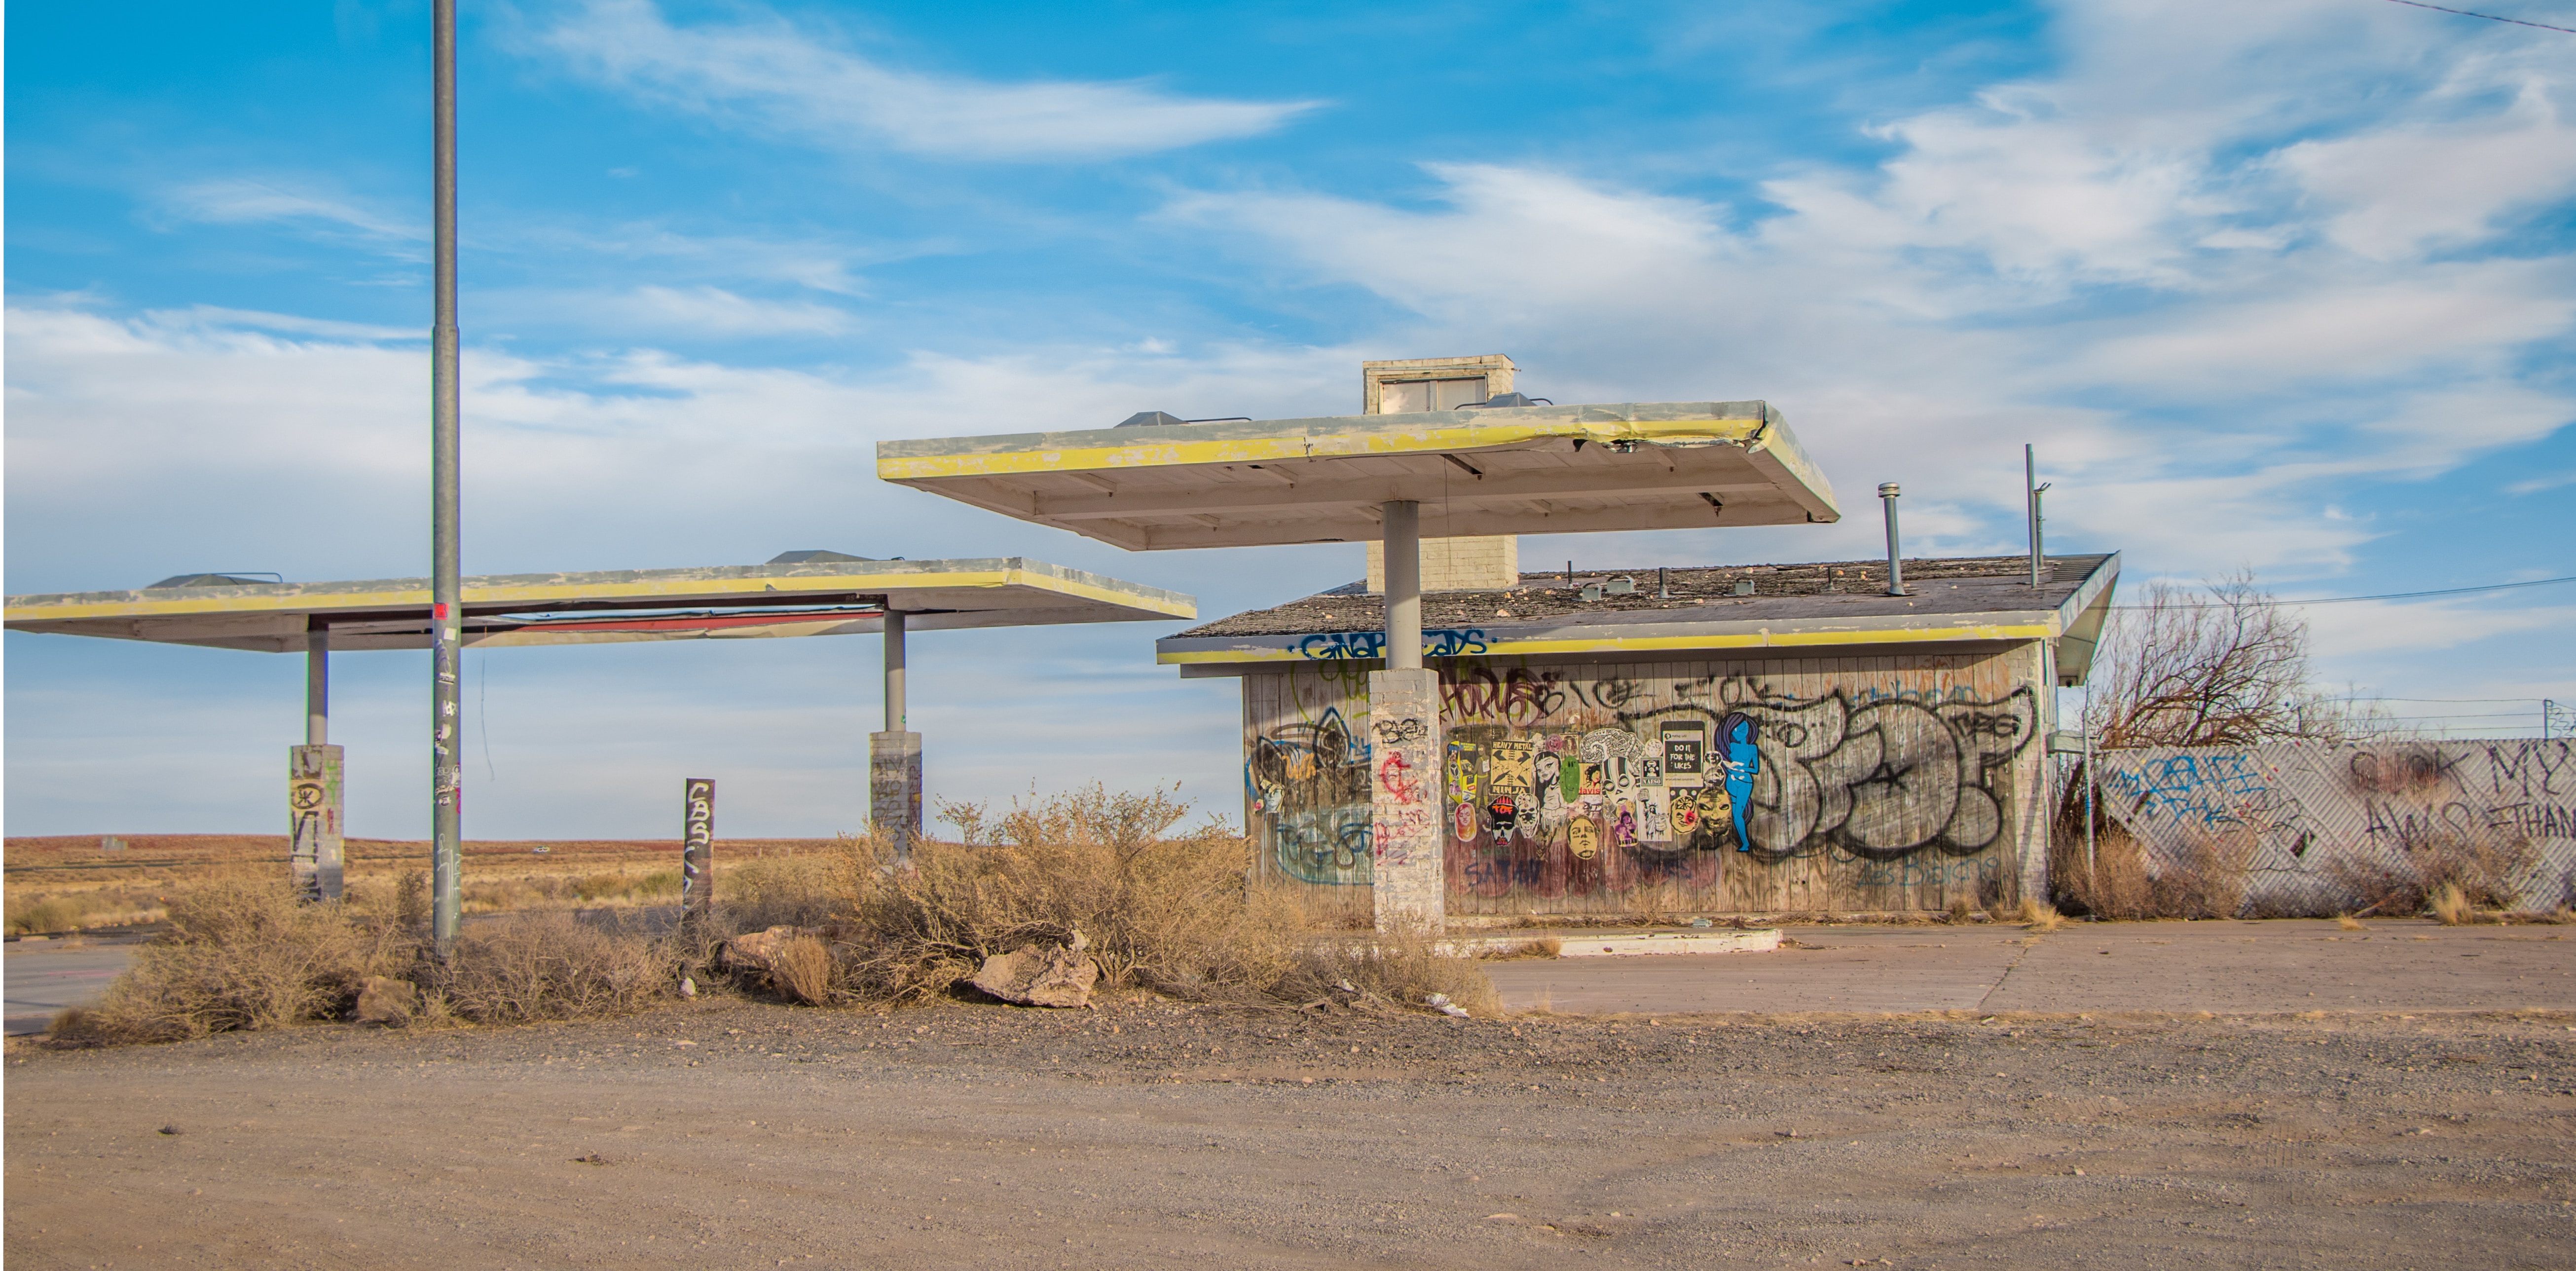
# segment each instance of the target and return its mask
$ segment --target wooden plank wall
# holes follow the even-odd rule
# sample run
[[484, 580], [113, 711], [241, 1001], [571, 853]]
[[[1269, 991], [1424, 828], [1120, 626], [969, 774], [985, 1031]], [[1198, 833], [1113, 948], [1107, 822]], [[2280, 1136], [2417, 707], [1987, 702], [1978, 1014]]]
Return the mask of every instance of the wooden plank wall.
[[1372, 817], [1368, 761], [1368, 664], [1327, 662], [1280, 672], [1244, 676], [1245, 825], [1255, 847], [1255, 883], [1290, 887], [1301, 892], [1310, 920], [1325, 926], [1370, 927], [1374, 921], [1369, 837]]
[[[2015, 902], [2045, 853], [2044, 734], [2055, 713], [2036, 644], [1992, 652], [1730, 661], [1529, 665], [1516, 660], [1459, 660], [1443, 667], [1443, 721], [1450, 743], [1445, 857], [1451, 917], [1905, 911]], [[1318, 919], [1364, 925], [1369, 915], [1366, 673], [1326, 663], [1245, 676], [1246, 823], [1256, 844], [1256, 879], [1301, 888]], [[1664, 721], [1701, 721], [1714, 744], [1725, 720], [1738, 714], [1753, 722], [1758, 758], [1739, 842], [1732, 809], [1703, 789], [1704, 829], [1687, 835], [1670, 815], [1666, 842], [1650, 841], [1634, 799], [1623, 836], [1617, 786], [1661, 777], [1626, 771], [1596, 800], [1530, 795], [1506, 825], [1493, 813], [1495, 742], [1523, 743], [1563, 765], [1580, 765], [1586, 751], [1660, 757]]]

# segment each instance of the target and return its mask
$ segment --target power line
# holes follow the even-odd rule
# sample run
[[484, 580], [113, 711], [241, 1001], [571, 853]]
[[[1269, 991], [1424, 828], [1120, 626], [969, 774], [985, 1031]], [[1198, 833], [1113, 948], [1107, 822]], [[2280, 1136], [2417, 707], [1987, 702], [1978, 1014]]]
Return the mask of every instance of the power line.
[[[2265, 602], [2284, 605], [2315, 605], [2419, 598], [2488, 592], [2576, 582], [2576, 575], [2554, 578], [2470, 587], [2362, 596], [2298, 599], [2264, 598]], [[2109, 607], [2115, 610], [2229, 608], [2234, 606], [2223, 602], [2195, 603], [2157, 606], [2141, 605], [2115, 605]]]
[[2563, 27], [2500, 16], [2455, 9], [2414, 0], [2390, 0], [2395, 3], [2462, 16], [2466, 16], [2505, 23], [2576, 34], [2576, 28]]

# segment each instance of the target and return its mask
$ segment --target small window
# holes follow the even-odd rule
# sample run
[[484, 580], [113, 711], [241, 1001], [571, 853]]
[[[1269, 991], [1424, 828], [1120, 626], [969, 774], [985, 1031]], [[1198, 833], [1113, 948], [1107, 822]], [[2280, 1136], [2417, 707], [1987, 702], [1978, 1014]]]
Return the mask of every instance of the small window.
[[1380, 409], [1383, 414], [1453, 409], [1487, 399], [1486, 380], [1482, 377], [1471, 378], [1392, 382], [1381, 384]]

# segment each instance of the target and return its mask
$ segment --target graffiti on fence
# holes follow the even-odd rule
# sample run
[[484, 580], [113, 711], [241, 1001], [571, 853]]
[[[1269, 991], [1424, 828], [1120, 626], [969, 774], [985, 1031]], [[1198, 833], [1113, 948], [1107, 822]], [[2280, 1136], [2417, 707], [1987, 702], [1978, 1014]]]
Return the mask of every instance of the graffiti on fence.
[[2308, 912], [2340, 903], [2355, 877], [2453, 874], [2466, 869], [2486, 894], [2545, 910], [2576, 896], [2576, 746], [2565, 742], [2529, 740], [2348, 745], [2281, 743], [2263, 746], [2102, 752], [2097, 760], [2105, 810], [2149, 848], [2149, 868], [2182, 859], [2215, 829], [2248, 835], [2255, 844], [2247, 905], [2279, 912]]

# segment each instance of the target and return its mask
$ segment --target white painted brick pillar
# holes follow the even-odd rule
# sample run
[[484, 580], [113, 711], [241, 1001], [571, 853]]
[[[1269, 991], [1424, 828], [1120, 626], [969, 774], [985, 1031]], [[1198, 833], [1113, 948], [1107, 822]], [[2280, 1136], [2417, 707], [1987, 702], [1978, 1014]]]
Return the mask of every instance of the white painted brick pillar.
[[1429, 668], [1376, 671], [1369, 676], [1373, 828], [1374, 910], [1376, 927], [1383, 932], [1411, 925], [1438, 932], [1445, 924], [1444, 738], [1440, 717], [1439, 673]]

